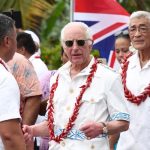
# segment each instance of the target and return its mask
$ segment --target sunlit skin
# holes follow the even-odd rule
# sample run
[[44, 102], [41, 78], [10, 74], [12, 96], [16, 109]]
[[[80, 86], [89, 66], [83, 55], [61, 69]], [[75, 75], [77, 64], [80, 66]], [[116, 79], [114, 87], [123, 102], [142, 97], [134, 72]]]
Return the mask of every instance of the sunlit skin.
[[130, 53], [129, 48], [130, 44], [130, 40], [126, 38], [121, 37], [117, 39], [116, 38], [115, 45], [115, 51], [116, 57], [119, 63], [122, 63], [123, 60], [125, 56], [126, 56]]
[[[92, 48], [92, 42], [90, 41], [86, 41], [84, 46], [78, 46], [76, 42], [74, 41], [73, 46], [68, 48], [68, 47], [65, 46], [65, 43], [62, 43], [63, 47], [63, 48], [65, 52], [68, 57], [69, 60], [72, 64], [71, 68], [72, 70], [76, 70], [78, 72], [80, 71], [88, 65], [91, 59], [90, 57], [90, 53]], [[85, 29], [84, 29], [78, 25], [77, 29], [75, 24], [72, 28], [66, 28], [65, 31], [64, 39], [63, 39], [64, 41], [68, 40], [77, 40], [81, 39], [83, 40], [87, 39], [85, 33]]]
[[130, 38], [134, 47], [139, 51], [139, 54], [141, 61], [149, 60], [150, 56], [150, 21], [148, 19], [141, 17], [139, 18], [135, 18], [131, 19], [130, 28], [132, 27], [139, 28], [140, 26], [144, 27], [148, 28], [147, 29], [146, 33], [142, 33], [138, 30], [137, 29], [135, 34], [131, 34], [129, 31], [130, 37]]

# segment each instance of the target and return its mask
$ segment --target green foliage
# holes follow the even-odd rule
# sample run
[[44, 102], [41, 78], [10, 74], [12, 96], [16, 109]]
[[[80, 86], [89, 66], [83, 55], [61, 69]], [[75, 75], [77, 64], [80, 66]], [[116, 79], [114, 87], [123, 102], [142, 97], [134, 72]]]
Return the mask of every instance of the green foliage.
[[45, 62], [48, 66], [49, 69], [56, 69], [60, 67], [61, 66], [60, 53], [61, 49], [60, 42], [60, 32], [62, 27], [68, 22], [69, 22], [69, 16], [68, 16], [69, 8], [69, 3], [67, 3], [65, 2], [69, 0], [59, 0], [59, 1], [53, 8], [50, 12], [47, 12], [47, 16], [46, 19], [43, 20], [41, 28], [41, 32], [40, 36], [42, 40], [41, 46], [42, 48], [42, 57]]
[[150, 11], [150, 0], [116, 0], [130, 13], [131, 13], [135, 11], [140, 10]]
[[93, 49], [91, 53], [94, 57], [99, 58], [100, 56], [99, 50]]
[[65, 1], [64, 0], [60, 0], [56, 6], [55, 4], [55, 7], [50, 11], [48, 11], [47, 16], [48, 17], [44, 20], [43, 21], [41, 28], [41, 37], [42, 35], [44, 41], [44, 39], [48, 39], [50, 36], [50, 32], [51, 34], [52, 30], [55, 26], [58, 19], [58, 17], [59, 19], [61, 15], [63, 10], [64, 10], [65, 5]]
[[61, 49], [60, 45], [55, 45], [57, 46], [51, 47], [53, 48], [45, 46], [41, 47], [42, 53], [42, 60], [44, 60], [44, 61], [50, 70], [58, 69], [61, 65]]

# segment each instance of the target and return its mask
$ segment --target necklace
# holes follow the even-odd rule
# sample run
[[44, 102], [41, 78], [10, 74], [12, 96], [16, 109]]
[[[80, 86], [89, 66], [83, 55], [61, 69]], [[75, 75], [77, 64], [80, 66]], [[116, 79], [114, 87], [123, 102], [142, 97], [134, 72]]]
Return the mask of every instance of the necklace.
[[127, 87], [126, 84], [127, 71], [129, 63], [130, 62], [126, 60], [133, 54], [129, 54], [131, 55], [127, 56], [127, 59], [126, 57], [123, 63], [122, 70], [122, 75], [121, 73], [122, 79], [122, 84], [123, 82], [125, 96], [127, 99], [129, 101], [138, 105], [142, 103], [140, 102], [144, 102], [149, 95], [150, 98], [150, 82], [148, 86], [144, 88], [144, 91], [137, 96], [136, 96], [133, 94], [132, 93]]
[[50, 140], [54, 140], [55, 142], [60, 143], [63, 139], [64, 138], [68, 135], [69, 131], [71, 130], [74, 125], [74, 123], [77, 118], [79, 111], [80, 108], [82, 104], [81, 100], [83, 95], [87, 88], [89, 88], [92, 82], [93, 76], [94, 78], [94, 73], [96, 72], [97, 68], [98, 61], [95, 58], [95, 61], [93, 65], [91, 67], [90, 73], [87, 78], [86, 83], [87, 84], [80, 86], [81, 90], [79, 95], [76, 99], [75, 107], [74, 108], [73, 113], [69, 119], [68, 123], [65, 129], [63, 129], [62, 133], [59, 135], [55, 137], [54, 130], [54, 117], [53, 115], [54, 111], [53, 98], [56, 90], [58, 86], [58, 81], [59, 75], [57, 76], [56, 81], [52, 86], [50, 92], [49, 102], [48, 113], [48, 123], [50, 138]]

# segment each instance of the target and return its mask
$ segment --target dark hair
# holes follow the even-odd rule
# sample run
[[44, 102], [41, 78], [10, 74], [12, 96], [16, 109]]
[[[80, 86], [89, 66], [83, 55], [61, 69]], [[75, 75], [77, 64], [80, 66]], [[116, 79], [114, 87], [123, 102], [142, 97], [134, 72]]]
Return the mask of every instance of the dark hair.
[[9, 35], [13, 30], [15, 26], [15, 24], [14, 20], [7, 16], [3, 14], [0, 14], [0, 45], [5, 36]]
[[19, 34], [18, 32], [17, 39], [17, 48], [19, 48], [24, 47], [28, 53], [32, 55], [37, 51], [36, 46], [30, 34], [24, 32], [20, 32]]
[[122, 38], [124, 38], [130, 40], [130, 39], [129, 35], [128, 30], [124, 30], [124, 31], [117, 32], [114, 36], [115, 36], [115, 39]]

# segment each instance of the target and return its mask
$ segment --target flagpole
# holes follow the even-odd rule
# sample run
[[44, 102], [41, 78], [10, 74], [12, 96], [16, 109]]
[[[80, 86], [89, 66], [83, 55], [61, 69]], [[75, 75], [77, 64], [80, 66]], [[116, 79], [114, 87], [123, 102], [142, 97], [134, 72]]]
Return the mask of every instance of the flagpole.
[[70, 0], [70, 21], [71, 23], [74, 19], [74, 0]]

